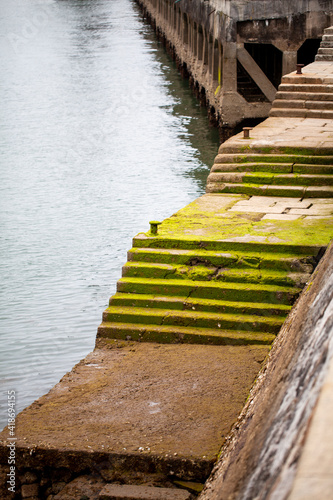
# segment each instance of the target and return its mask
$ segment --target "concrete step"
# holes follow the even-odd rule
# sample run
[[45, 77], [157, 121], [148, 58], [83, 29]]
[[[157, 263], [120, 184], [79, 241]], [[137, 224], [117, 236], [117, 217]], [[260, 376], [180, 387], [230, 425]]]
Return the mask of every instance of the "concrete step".
[[324, 33], [325, 35], [328, 34], [332, 34], [333, 36], [333, 26], [329, 27], [328, 27], [324, 29]]
[[324, 39], [324, 36], [321, 43], [320, 48], [331, 48], [333, 51], [333, 36], [331, 36]]
[[305, 108], [311, 109], [313, 110], [317, 109], [320, 110], [333, 110], [333, 101], [317, 101], [312, 100], [308, 101], [305, 101]]
[[101, 500], [191, 500], [191, 493], [185, 490], [168, 488], [163, 488], [141, 485], [130, 485], [108, 484], [100, 491], [98, 499]]
[[304, 84], [323, 84], [323, 78], [317, 75], [313, 76], [311, 76], [308, 74], [298, 74], [292, 73], [294, 74], [284, 75], [281, 80], [281, 84], [297, 84], [295, 85]]
[[272, 304], [262, 303], [218, 300], [212, 300], [196, 298], [192, 298], [173, 296], [161, 296], [127, 293], [117, 293], [110, 298], [110, 306], [123, 307], [137, 307], [151, 309], [163, 309], [180, 311], [187, 310], [218, 313], [222, 313], [238, 315], [276, 316], [285, 317], [289, 312], [292, 306], [283, 304]]
[[144, 233], [139, 233], [133, 240], [133, 248], [170, 249], [176, 249], [197, 250], [197, 249], [209, 251], [248, 252], [261, 252], [264, 248], [265, 252], [287, 253], [291, 256], [295, 255], [296, 257], [316, 255], [321, 251], [321, 245], [314, 244], [310, 245], [302, 245], [282, 243], [265, 243], [264, 247], [262, 243], [249, 241], [251, 242], [230, 240], [214, 240], [203, 237], [186, 239], [176, 237], [148, 236]]
[[310, 174], [316, 174], [333, 175], [333, 164], [332, 162], [332, 166], [324, 165], [313, 165], [299, 164], [295, 163], [294, 165], [293, 163], [293, 172], [295, 173]]
[[271, 117], [291, 117], [306, 118], [310, 118], [329, 119], [329, 120], [333, 119], [333, 110], [326, 110], [298, 109], [282, 108], [280, 109], [273, 107], [268, 115]]
[[332, 93], [326, 92], [316, 92], [316, 93], [296, 91], [286, 91], [282, 90], [277, 92], [276, 97], [275, 95], [274, 105], [277, 100], [289, 100], [310, 101], [312, 100], [317, 101], [332, 101], [333, 97]]
[[315, 56], [315, 60], [316, 62], [319, 61], [332, 61], [333, 59], [333, 55], [326, 55], [322, 54], [318, 54]]
[[291, 109], [287, 107], [279, 108], [275, 108], [274, 105], [269, 114], [270, 117], [292, 117], [305, 118], [307, 114], [307, 110], [303, 109]]
[[226, 142], [221, 144], [218, 151], [219, 155], [228, 156], [237, 155], [241, 158], [239, 162], [245, 162], [253, 156], [259, 156], [262, 158], [271, 157], [275, 156], [277, 162], [285, 163], [287, 158], [293, 157], [298, 158], [302, 157], [307, 158], [303, 163], [310, 163], [314, 164], [319, 163], [325, 164], [325, 161], [321, 162], [318, 158], [329, 157], [331, 161], [327, 164], [332, 164], [333, 148], [326, 145], [313, 148], [307, 146], [306, 144], [302, 145], [289, 146], [289, 145], [282, 146], [272, 140], [271, 140], [269, 145], [264, 144], [260, 141], [253, 142], [250, 147], [248, 144], [244, 145], [245, 141], [241, 140], [233, 142], [231, 140], [230, 143]]
[[304, 198], [333, 198], [333, 187], [329, 186], [307, 186], [261, 185], [254, 184], [212, 183], [207, 183], [207, 187], [206, 189], [207, 193], [245, 194], [251, 196], [276, 196]]
[[291, 165], [295, 163], [302, 164], [333, 166], [333, 155], [315, 155], [310, 153], [307, 155], [304, 149], [300, 154], [287, 154], [282, 151], [277, 154], [260, 154], [250, 153], [246, 154], [237, 152], [231, 153], [224, 153], [222, 148], [220, 153], [215, 157], [214, 165], [221, 164], [232, 164], [236, 163], [245, 164], [263, 164], [276, 165], [281, 163], [285, 165]]
[[167, 281], [180, 280], [190, 280], [204, 282], [252, 283], [275, 284], [283, 286], [290, 286], [294, 285], [302, 287], [308, 280], [311, 274], [300, 272], [292, 273], [284, 271], [279, 271], [255, 269], [250, 268], [244, 269], [230, 269], [223, 267], [210, 267], [197, 265], [193, 266], [180, 266], [165, 264], [138, 262], [129, 262], [123, 266], [123, 277], [163, 279]]
[[300, 93], [298, 92], [317, 93], [332, 93], [333, 91], [333, 85], [331, 84], [308, 84], [304, 83], [295, 84], [281, 83], [279, 86], [279, 91], [290, 92], [295, 92]]
[[235, 268], [244, 269], [248, 268], [267, 269], [272, 269], [276, 270], [280, 269], [294, 271], [312, 272], [313, 268], [313, 258], [307, 257], [300, 260], [287, 254], [281, 253], [271, 253], [263, 251], [259, 253], [253, 252], [239, 253], [231, 252], [226, 253], [214, 252], [203, 250], [161, 249], [132, 248], [128, 253], [128, 262], [161, 263], [193, 266], [194, 265], [217, 266], [227, 268]]
[[305, 101], [300, 99], [276, 99], [273, 103], [273, 108], [301, 108], [301, 109], [305, 107]]
[[151, 295], [166, 296], [182, 296], [194, 298], [208, 299], [230, 301], [234, 301], [291, 305], [299, 293], [301, 289], [297, 287], [246, 283], [213, 282], [182, 280], [164, 280], [152, 279], [130, 278], [121, 278], [117, 284], [117, 292]]
[[270, 163], [256, 163], [252, 162], [242, 163], [215, 163], [211, 169], [211, 173], [216, 172], [269, 172], [284, 173], [288, 173], [292, 172], [293, 162], [287, 163], [273, 163], [273, 161]]
[[147, 325], [161, 325], [166, 326], [196, 328], [234, 330], [258, 331], [261, 332], [277, 333], [284, 322], [285, 317], [277, 316], [238, 315], [225, 313], [217, 313], [197, 311], [190, 310], [180, 311], [161, 309], [152, 309], [142, 308], [109, 306], [103, 313], [103, 323], [125, 323]]
[[308, 101], [295, 99], [295, 100], [278, 99], [274, 101], [273, 107], [274, 109], [279, 108], [289, 108], [310, 109], [329, 110], [333, 110], [333, 101], [318, 101], [310, 100]]
[[292, 186], [333, 186], [333, 176], [310, 174], [303, 174], [295, 173], [283, 174], [272, 172], [264, 172], [248, 173], [250, 172], [236, 173], [216, 173], [214, 172], [209, 174], [207, 182], [231, 183], [262, 184]]
[[293, 163], [263, 163], [237, 163], [231, 164], [219, 163], [215, 163], [211, 169], [211, 173], [209, 174], [209, 178], [213, 173], [226, 172], [241, 172], [249, 173], [247, 172], [278, 173], [283, 174], [294, 173], [324, 175], [333, 175], [333, 157], [332, 160], [332, 166], [328, 165], [312, 165]]
[[275, 337], [274, 333], [248, 331], [226, 330], [221, 329], [191, 328], [175, 326], [153, 325], [123, 323], [106, 323], [102, 322], [98, 329], [97, 338], [107, 338], [128, 340], [144, 342], [173, 343], [203, 344], [212, 345], [255, 345], [253, 344], [267, 345], [271, 344]]
[[333, 48], [329, 47], [328, 48], [324, 47], [323, 48], [322, 44], [318, 50], [317, 54], [322, 55], [333, 55]]

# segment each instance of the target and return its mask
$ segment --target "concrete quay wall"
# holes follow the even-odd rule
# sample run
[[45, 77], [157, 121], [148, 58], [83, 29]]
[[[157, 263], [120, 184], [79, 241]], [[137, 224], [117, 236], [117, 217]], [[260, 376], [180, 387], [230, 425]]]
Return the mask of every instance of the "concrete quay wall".
[[249, 396], [246, 405], [233, 428], [228, 440], [221, 453], [219, 461], [199, 500], [214, 500], [227, 498], [231, 500], [263, 499], [278, 500], [329, 500], [333, 498], [332, 460], [333, 456], [332, 434], [333, 413], [333, 247], [332, 242], [308, 285], [281, 330], [274, 344], [267, 362]]
[[230, 136], [230, 130], [243, 120], [253, 118], [266, 118], [268, 114], [282, 76], [294, 70], [297, 62], [308, 64], [313, 61], [321, 37], [325, 28], [333, 24], [333, 1], [328, 0], [323, 3], [316, 0], [309, 1], [273, 2], [262, 0], [248, 2], [212, 0], [208, 1], [192, 0], [137, 0], [176, 60], [183, 74], [189, 75], [192, 88], [203, 103], [207, 104], [212, 118], [225, 131], [224, 138]]

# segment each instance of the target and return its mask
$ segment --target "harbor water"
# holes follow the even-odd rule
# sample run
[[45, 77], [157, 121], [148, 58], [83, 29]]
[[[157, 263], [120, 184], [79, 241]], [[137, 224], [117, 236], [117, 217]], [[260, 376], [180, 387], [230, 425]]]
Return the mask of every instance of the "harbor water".
[[207, 176], [218, 148], [218, 131], [209, 127], [206, 110], [201, 108], [189, 90], [188, 83], [180, 77], [174, 64], [143, 19], [134, 0], [0, 0], [0, 253], [0, 343], [1, 429], [7, 424], [7, 391], [15, 390], [18, 412], [46, 392], [68, 371], [94, 347], [96, 331], [109, 298], [113, 294], [134, 235], [149, 228], [149, 221], [164, 219], [203, 193]]

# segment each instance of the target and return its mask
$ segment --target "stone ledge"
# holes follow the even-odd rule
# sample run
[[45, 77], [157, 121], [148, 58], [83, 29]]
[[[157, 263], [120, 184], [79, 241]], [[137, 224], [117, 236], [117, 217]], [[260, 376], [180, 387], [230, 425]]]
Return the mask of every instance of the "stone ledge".
[[99, 494], [99, 499], [102, 500], [190, 500], [191, 495], [188, 491], [168, 488], [163, 488], [135, 485], [125, 485], [107, 484]]

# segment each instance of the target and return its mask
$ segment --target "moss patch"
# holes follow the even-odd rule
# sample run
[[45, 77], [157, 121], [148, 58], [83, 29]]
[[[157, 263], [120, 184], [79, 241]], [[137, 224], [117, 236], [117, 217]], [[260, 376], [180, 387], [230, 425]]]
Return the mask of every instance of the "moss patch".
[[[263, 252], [266, 244], [274, 243], [283, 250], [285, 243], [289, 246], [304, 246], [309, 247], [312, 243], [318, 246], [327, 246], [333, 235], [333, 219], [322, 219], [318, 217], [314, 219], [299, 219], [292, 221], [278, 221], [274, 220], [254, 221], [245, 213], [226, 212], [219, 216], [215, 213], [205, 213], [198, 216], [190, 210], [189, 205], [185, 211], [167, 219], [161, 224], [158, 237], [161, 239], [169, 237], [171, 239], [188, 240], [193, 239], [205, 241], [237, 241], [242, 242], [242, 238], [246, 237], [244, 243], [248, 242], [260, 243]], [[167, 249], [167, 244], [162, 246]], [[148, 237], [150, 233], [145, 233]]]

